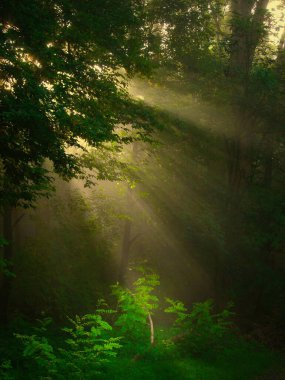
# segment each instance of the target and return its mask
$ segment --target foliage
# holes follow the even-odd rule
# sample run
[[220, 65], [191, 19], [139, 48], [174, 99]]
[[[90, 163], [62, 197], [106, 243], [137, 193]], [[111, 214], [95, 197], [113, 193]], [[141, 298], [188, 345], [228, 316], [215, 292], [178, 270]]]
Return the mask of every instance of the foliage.
[[40, 371], [44, 371], [48, 374], [52, 375], [56, 375], [57, 371], [57, 358], [55, 354], [52, 346], [44, 335], [47, 331], [47, 327], [51, 322], [51, 318], [46, 318], [38, 320], [39, 326], [34, 327], [34, 335], [29, 335], [15, 334], [16, 338], [20, 339], [23, 343], [24, 346], [23, 355], [24, 358], [31, 359], [36, 363]]
[[[33, 335], [30, 336], [17, 334], [17, 337], [23, 341], [24, 347], [23, 356], [36, 362], [40, 373], [44, 372], [54, 379], [66, 379], [67, 377], [71, 379], [91, 379], [102, 371], [109, 359], [116, 356], [117, 351], [121, 346], [119, 342], [120, 338], [110, 336], [112, 328], [102, 317], [100, 314], [89, 314], [82, 317], [77, 316], [73, 319], [68, 319], [73, 326], [63, 328], [63, 331], [69, 335], [69, 338], [65, 340], [66, 345], [54, 348], [45, 336]], [[46, 328], [42, 328], [42, 333], [45, 333]]]
[[[15, 273], [12, 271], [10, 269], [12, 265], [11, 261], [8, 260], [1, 257], [0, 258], [0, 273], [2, 272], [5, 276], [10, 277], [15, 277]], [[4, 238], [0, 237], [0, 248], [1, 248], [9, 244]]]
[[[197, 276], [205, 272], [216, 298], [221, 300], [230, 294], [249, 321], [261, 318], [274, 326], [284, 319], [284, 214], [284, 159], [285, 155], [284, 122], [284, 33], [279, 42], [270, 41], [269, 35], [274, 29], [276, 38], [279, 26], [271, 24], [266, 1], [188, 0], [141, 0], [89, 1], [3, 0], [0, 5], [0, 126], [0, 209], [7, 205], [31, 207], [39, 196], [48, 196], [55, 186], [51, 173], [55, 170], [63, 179], [84, 178], [88, 186], [94, 177], [105, 180], [128, 180], [131, 171], [126, 162], [117, 160], [123, 144], [138, 139], [148, 140], [148, 134], [157, 123], [153, 109], [129, 97], [127, 85], [133, 73], [150, 74], [154, 59], [162, 66], [160, 82], [181, 92], [186, 104], [179, 116], [192, 122], [170, 121], [173, 132], [165, 139], [167, 152], [144, 177], [149, 180], [145, 187], [151, 190], [154, 208], [162, 222], [152, 233], [161, 252], [154, 259], [160, 267], [167, 261], [163, 244], [185, 252], [179, 267], [185, 266], [185, 283], [191, 280], [190, 263], [188, 252], [201, 268]], [[52, 261], [37, 253], [31, 261], [19, 258], [19, 268], [34, 280], [27, 298], [14, 288], [14, 297], [29, 309], [29, 298], [36, 305], [31, 288], [49, 291], [52, 297], [44, 296], [32, 312], [37, 313], [48, 298], [54, 314], [64, 314], [67, 303], [88, 307], [99, 287], [102, 264], [101, 259], [107, 250], [98, 237], [104, 228], [113, 239], [112, 228], [105, 228], [110, 219], [100, 225], [100, 207], [91, 208], [78, 198], [83, 216], [69, 228], [56, 230], [61, 243], [42, 242], [38, 235], [38, 244], [45, 247], [58, 245]], [[219, 352], [227, 340], [227, 310], [216, 315], [210, 302], [195, 305], [189, 313], [181, 302], [171, 301], [168, 311], [177, 315], [174, 331], [179, 335], [177, 347], [197, 355], [210, 350], [210, 344]], [[123, 335], [126, 343], [136, 351], [149, 346], [148, 318], [157, 309], [157, 300], [153, 294], [155, 283], [145, 277], [131, 289], [116, 288], [119, 314], [115, 327], [117, 335]], [[64, 363], [74, 363], [71, 347], [82, 350], [76, 340], [59, 354], [45, 336], [31, 335], [26, 341], [41, 367], [52, 370], [60, 354]], [[181, 99], [176, 96], [172, 104], [163, 103], [167, 111], [176, 112]], [[42, 281], [38, 264], [43, 265], [51, 280], [48, 284]], [[10, 261], [0, 260], [4, 274], [11, 276]], [[86, 291], [89, 281], [96, 291]], [[93, 282], [94, 266], [99, 276]], [[18, 290], [27, 287], [18, 280]], [[69, 289], [76, 284], [76, 296]], [[162, 242], [159, 237], [173, 233]], [[74, 323], [83, 324], [87, 321], [75, 319]], [[213, 104], [224, 105], [213, 111]], [[63, 218], [55, 218], [57, 224], [62, 223]], [[71, 199], [70, 208], [75, 209], [75, 203]], [[67, 276], [59, 272], [64, 266]], [[67, 216], [64, 227], [71, 223]], [[91, 233], [99, 231], [95, 240]], [[85, 333], [77, 339], [87, 339]], [[85, 359], [81, 358], [79, 372]], [[202, 103], [210, 99], [214, 104]], [[167, 275], [175, 266], [169, 266]]]
[[0, 378], [3, 380], [13, 380], [15, 379], [11, 371], [12, 369], [12, 365], [10, 360], [5, 360], [0, 363]]
[[174, 331], [176, 334], [174, 340], [179, 348], [187, 354], [191, 353], [197, 355], [205, 354], [211, 350], [217, 352], [227, 346], [229, 334], [233, 325], [230, 319], [234, 314], [229, 310], [230, 306], [219, 313], [215, 314], [213, 311], [213, 300], [208, 300], [204, 302], [193, 304], [191, 311], [188, 311], [182, 302], [169, 299], [166, 301], [171, 305], [165, 309], [165, 312], [174, 314], [176, 317], [174, 324]]
[[[0, 31], [1, 73], [0, 89], [1, 99], [1, 138], [0, 197], [1, 205], [10, 204], [28, 207], [35, 204], [36, 199], [41, 195], [48, 196], [53, 187], [51, 170], [68, 180], [74, 177], [83, 177], [88, 180], [88, 174], [83, 170], [85, 163], [81, 159], [81, 154], [86, 151], [86, 145], [97, 147], [108, 141], [121, 143], [130, 141], [130, 137], [118, 133], [117, 128], [119, 124], [123, 130], [130, 130], [131, 125], [142, 139], [151, 130], [155, 119], [150, 108], [130, 98], [126, 87], [129, 77], [136, 72], [149, 73], [151, 66], [151, 56], [155, 49], [155, 43], [151, 43], [152, 32], [148, 27], [146, 10], [142, 3], [136, 0], [108, 2], [90, 1], [84, 3], [77, 1], [52, 2], [35, 0], [29, 1], [1, 1]], [[53, 165], [52, 170], [46, 167], [47, 160]]]
[[115, 324], [119, 331], [119, 334], [123, 336], [126, 347], [136, 354], [145, 352], [150, 346], [150, 337], [149, 316], [151, 316], [158, 307], [158, 297], [152, 293], [160, 283], [158, 276], [154, 274], [145, 274], [134, 282], [132, 289], [125, 289], [118, 285], [113, 286], [113, 293], [116, 297], [118, 302], [118, 310], [119, 314]]
[[172, 380], [174, 379], [185, 380], [250, 380], [260, 378], [267, 375], [267, 371], [271, 368], [269, 378], [271, 379], [278, 375], [282, 376], [282, 357], [277, 358], [268, 351], [254, 350], [248, 345], [242, 345], [236, 349], [230, 349], [224, 352], [220, 352], [216, 358], [210, 360], [192, 357], [183, 358], [179, 357], [163, 357], [158, 360], [144, 360], [132, 361], [127, 358], [117, 358], [111, 365], [103, 379], [108, 380], [116, 379], [117, 380], [141, 380], [145, 379], [154, 380]]
[[[230, 347], [225, 337], [231, 326], [229, 320], [232, 315], [228, 308], [217, 314], [213, 313], [213, 305], [211, 301], [195, 304], [189, 313], [182, 302], [168, 299], [169, 306], [165, 311], [176, 316], [173, 328], [165, 327], [164, 332], [169, 339], [156, 334], [157, 344], [150, 349], [147, 321], [147, 315], [157, 310], [158, 298], [152, 293], [159, 283], [157, 275], [144, 273], [133, 285], [132, 289], [124, 289], [116, 285], [112, 290], [118, 300], [118, 312], [112, 309], [101, 299], [95, 313], [69, 319], [71, 325], [62, 329], [68, 338], [61, 334], [47, 336], [49, 332], [50, 318], [39, 320], [39, 326], [34, 328], [34, 334], [30, 335], [16, 334], [24, 345], [23, 357], [37, 364], [26, 368], [19, 378], [75, 379], [134, 379], [142, 379], [146, 376], [152, 379], [171, 379], [175, 378], [188, 379], [190, 372], [194, 379], [250, 379], [274, 363], [273, 357], [267, 352], [242, 340], [236, 340], [237, 345]], [[2, 364], [2, 372], [9, 377], [2, 377], [8, 380], [14, 378], [10, 363], [7, 361]], [[175, 343], [175, 350], [167, 350], [166, 346], [170, 340]], [[212, 354], [210, 362], [205, 355], [198, 359], [194, 357], [198, 354]], [[179, 332], [181, 341], [175, 341]], [[123, 355], [117, 356], [117, 352], [123, 351]], [[118, 338], [118, 333], [123, 336]]]
[[73, 328], [63, 328], [70, 336], [66, 341], [68, 348], [60, 349], [62, 357], [60, 365], [62, 368], [66, 369], [67, 373], [73, 372], [78, 378], [91, 378], [102, 369], [102, 366], [111, 358], [116, 356], [118, 349], [122, 346], [119, 342], [120, 338], [109, 336], [113, 328], [98, 314], [89, 314], [82, 317], [76, 317], [75, 320], [69, 320], [73, 323]]
[[158, 20], [165, 23], [163, 52], [165, 61], [171, 65], [175, 64], [175, 68], [181, 72], [181, 69], [195, 73], [204, 73], [210, 70], [215, 70], [215, 52], [213, 47], [216, 43], [215, 38], [215, 23], [217, 19], [222, 13], [222, 9], [224, 5], [224, 1], [213, 1], [205, 0], [201, 1], [189, 0], [170, 1], [160, 0], [155, 0], [153, 3]]
[[8, 242], [2, 237], [0, 237], [0, 246], [1, 248], [8, 244]]
[[10, 277], [14, 277], [16, 276], [14, 272], [10, 269], [12, 265], [11, 261], [1, 258], [0, 259], [0, 272], [2, 272], [5, 276]]
[[[146, 378], [153, 380], [171, 380], [175, 379], [188, 380], [190, 375], [191, 380], [249, 380], [257, 378], [267, 374], [270, 369], [271, 378], [278, 374], [282, 376], [282, 368], [284, 368], [284, 358], [280, 356], [280, 358], [269, 351], [255, 347], [245, 342], [240, 342], [236, 348], [223, 351], [217, 357], [210, 360], [192, 357], [183, 358], [175, 356], [163, 356], [158, 359], [146, 359], [134, 360], [129, 356], [125, 357], [119, 356], [106, 365], [106, 371], [94, 378], [109, 380], [142, 380]], [[40, 375], [33, 367], [27, 373], [21, 366], [16, 372], [9, 369], [4, 369], [0, 372], [2, 380], [16, 380], [45, 379], [49, 376], [43, 371]], [[11, 366], [6, 361], [2, 367]], [[70, 373], [66, 379], [73, 379]], [[4, 372], [7, 376], [5, 379]], [[20, 364], [23, 361], [19, 360]]]

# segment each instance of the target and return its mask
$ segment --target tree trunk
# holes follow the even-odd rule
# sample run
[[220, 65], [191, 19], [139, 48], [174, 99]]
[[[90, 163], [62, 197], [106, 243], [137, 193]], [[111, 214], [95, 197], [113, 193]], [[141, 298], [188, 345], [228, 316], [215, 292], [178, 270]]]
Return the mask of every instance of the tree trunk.
[[126, 219], [124, 227], [123, 238], [121, 252], [121, 258], [119, 270], [119, 276], [118, 280], [121, 285], [125, 285], [127, 269], [128, 267], [130, 253], [131, 241], [131, 228], [132, 222], [130, 219]]
[[[3, 215], [3, 232], [4, 238], [8, 244], [4, 246], [3, 251], [3, 258], [7, 264], [10, 272], [12, 270], [13, 248], [13, 228], [12, 211], [12, 207], [5, 207]], [[8, 323], [8, 311], [11, 292], [12, 284], [12, 277], [7, 274], [4, 274], [3, 277], [0, 292], [0, 322], [4, 323]]]
[[148, 313], [148, 317], [150, 328], [150, 343], [153, 347], [154, 343], [154, 326], [152, 318], [150, 313]]
[[[129, 261], [131, 247], [137, 238], [141, 234], [137, 234], [131, 238], [132, 231], [131, 233], [133, 221], [128, 217], [125, 221], [120, 257], [120, 262], [118, 280], [121, 285], [126, 285], [126, 277]], [[126, 202], [127, 210], [133, 210], [133, 195], [131, 187], [127, 183]], [[138, 159], [139, 146], [135, 141], [132, 145], [132, 150], [131, 155], [134, 162]]]
[[266, 10], [269, 0], [232, 0], [231, 6], [232, 14], [232, 19], [231, 26], [232, 30], [231, 43], [231, 51], [229, 69], [230, 74], [234, 76], [238, 75], [243, 77], [247, 80], [252, 64], [256, 48], [262, 36], [263, 30], [262, 26], [265, 18]]
[[231, 5], [232, 16], [231, 25], [231, 49], [229, 63], [229, 73], [232, 80], [233, 90], [235, 97], [239, 94], [239, 102], [233, 106], [233, 116], [234, 130], [232, 138], [228, 142], [227, 150], [228, 152], [228, 174], [229, 188], [231, 201], [238, 205], [238, 199], [240, 195], [242, 187], [250, 180], [252, 169], [252, 148], [254, 137], [253, 125], [256, 120], [251, 120], [250, 114], [247, 110], [248, 98], [248, 81], [253, 62], [255, 51], [262, 37], [263, 31], [263, 25], [265, 18], [268, 0], [232, 0]]

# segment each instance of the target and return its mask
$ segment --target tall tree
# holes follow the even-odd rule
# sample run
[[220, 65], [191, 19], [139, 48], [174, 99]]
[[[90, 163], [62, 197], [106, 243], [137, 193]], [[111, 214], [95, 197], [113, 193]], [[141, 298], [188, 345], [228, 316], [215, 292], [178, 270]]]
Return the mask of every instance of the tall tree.
[[[31, 207], [39, 196], [47, 196], [53, 188], [52, 183], [52, 170], [68, 180], [74, 177], [83, 177], [89, 181], [84, 172], [85, 161], [80, 156], [86, 149], [86, 145], [99, 147], [105, 141], [127, 142], [132, 139], [125, 133], [120, 135], [118, 126], [127, 131], [130, 125], [137, 130], [142, 139], [150, 130], [154, 120], [149, 109], [129, 97], [127, 87], [128, 78], [137, 71], [146, 74], [150, 70], [154, 44], [150, 42], [152, 33], [147, 24], [147, 13], [143, 2], [138, 0], [87, 1], [69, 0], [57, 1], [33, 0], [29, 1], [3, 0], [0, 6], [0, 111], [0, 204], [3, 211], [5, 228], [5, 238], [11, 242], [4, 250], [4, 258], [10, 260], [12, 256], [12, 209], [17, 206]], [[6, 315], [7, 301], [0, 307], [2, 315]], [[2, 291], [6, 293], [11, 286], [6, 286], [4, 277]], [[52, 168], [50, 172], [45, 162], [50, 162]], [[7, 299], [7, 294], [2, 294], [2, 300]]]
[[[278, 41], [274, 44], [271, 37], [279, 26], [272, 23], [267, 0], [196, 1], [190, 0], [173, 2], [158, 0], [158, 19], [163, 27], [164, 54], [168, 59], [168, 69], [166, 78], [170, 86], [178, 88], [202, 101], [206, 100], [222, 106], [226, 115], [219, 131], [224, 131], [224, 158], [223, 163], [227, 168], [226, 175], [221, 181], [223, 202], [217, 205], [224, 213], [224, 219], [217, 220], [226, 236], [225, 250], [220, 255], [218, 278], [222, 280], [221, 287], [223, 294], [225, 288], [231, 289], [233, 295], [239, 286], [246, 303], [249, 298], [259, 304], [257, 293], [267, 293], [261, 289], [268, 289], [268, 282], [264, 274], [273, 271], [274, 252], [284, 251], [284, 241], [280, 234], [284, 232], [282, 219], [284, 215], [284, 206], [282, 200], [284, 175], [281, 168], [284, 163], [284, 98], [284, 37], [281, 39], [278, 52]], [[225, 179], [229, 185], [225, 189]], [[214, 121], [216, 125], [222, 118]], [[275, 265], [274, 274], [278, 273]], [[251, 280], [256, 275], [256, 281]], [[246, 290], [251, 288], [252, 292]]]

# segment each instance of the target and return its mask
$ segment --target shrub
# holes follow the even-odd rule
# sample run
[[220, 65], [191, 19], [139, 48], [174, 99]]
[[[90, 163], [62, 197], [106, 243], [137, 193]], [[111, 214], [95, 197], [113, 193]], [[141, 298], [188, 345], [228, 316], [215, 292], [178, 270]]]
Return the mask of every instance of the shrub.
[[3, 380], [13, 380], [16, 378], [13, 376], [12, 369], [12, 365], [10, 360], [3, 360], [1, 364], [0, 362], [0, 379]]
[[172, 313], [176, 316], [173, 328], [174, 336], [172, 339], [176, 345], [181, 351], [196, 355], [200, 355], [210, 351], [217, 352], [228, 345], [231, 334], [233, 323], [230, 321], [233, 314], [230, 310], [231, 305], [219, 313], [213, 313], [213, 300], [208, 300], [201, 303], [195, 303], [193, 306], [191, 311], [188, 311], [182, 302], [169, 299], [166, 301], [171, 305], [165, 309], [165, 312]]
[[70, 336], [65, 341], [65, 346], [54, 349], [45, 336], [34, 335], [30, 336], [24, 335], [15, 335], [24, 342], [24, 349], [23, 356], [31, 359], [36, 362], [39, 372], [44, 373], [51, 379], [92, 379], [102, 371], [107, 361], [112, 357], [116, 356], [118, 350], [121, 346], [119, 342], [120, 337], [111, 337], [112, 327], [98, 314], [89, 314], [82, 317], [76, 316], [75, 319], [68, 319], [71, 323], [71, 327], [66, 327], [62, 330]]
[[152, 316], [154, 311], [158, 308], [158, 297], [152, 293], [159, 284], [159, 277], [154, 274], [146, 274], [133, 283], [133, 289], [125, 289], [118, 285], [113, 287], [113, 293], [116, 297], [118, 301], [118, 307], [119, 315], [115, 323], [120, 335], [122, 335], [124, 339], [123, 341], [127, 350], [129, 349], [134, 350], [136, 354], [143, 353], [148, 350], [151, 345], [154, 336]]
[[[152, 316], [158, 308], [159, 298], [153, 293], [159, 284], [159, 279], [156, 274], [145, 274], [136, 280], [130, 290], [117, 285], [113, 287], [113, 293], [116, 297], [118, 304], [117, 311], [111, 310], [104, 301], [98, 305], [96, 313], [70, 319], [70, 326], [61, 329], [69, 337], [61, 344], [63, 337], [59, 336], [58, 344], [52, 344], [48, 338], [47, 326], [52, 322], [47, 318], [40, 321], [40, 326], [34, 329], [35, 333], [31, 335], [16, 335], [24, 344], [23, 356], [37, 363], [31, 369], [33, 378], [63, 380], [95, 379], [106, 370], [111, 359], [116, 357], [118, 350], [123, 347], [122, 353], [130, 358], [135, 359], [142, 356], [146, 359], [156, 360], [168, 356], [172, 358], [180, 354], [200, 355], [204, 353], [218, 352], [228, 344], [232, 324], [230, 320], [233, 313], [227, 308], [219, 313], [214, 313], [212, 300], [194, 304], [189, 312], [182, 302], [167, 299], [169, 306], [165, 309], [165, 313], [171, 313], [175, 315], [173, 327], [162, 330], [157, 327], [155, 333], [157, 341], [153, 346], [154, 330]], [[8, 368], [1, 371], [9, 374]]]

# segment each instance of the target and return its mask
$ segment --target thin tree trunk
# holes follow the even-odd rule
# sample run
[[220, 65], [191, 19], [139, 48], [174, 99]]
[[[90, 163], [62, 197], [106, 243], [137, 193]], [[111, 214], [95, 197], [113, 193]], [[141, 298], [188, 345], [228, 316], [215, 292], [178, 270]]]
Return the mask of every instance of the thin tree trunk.
[[132, 222], [130, 219], [126, 219], [125, 222], [123, 235], [123, 239], [121, 251], [121, 260], [119, 270], [119, 279], [118, 279], [120, 284], [125, 285], [126, 277], [127, 270], [129, 261], [130, 251], [131, 243], [130, 245], [131, 235], [131, 230]]
[[150, 326], [150, 341], [151, 345], [154, 345], [154, 326], [152, 318], [150, 313], [148, 313], [148, 317]]
[[[137, 234], [131, 238], [133, 221], [128, 217], [125, 221], [121, 251], [120, 256], [121, 260], [120, 262], [118, 280], [121, 285], [126, 285], [126, 276], [129, 262], [131, 247], [136, 240], [141, 234]], [[133, 195], [132, 190], [127, 183], [126, 202], [127, 210], [132, 210], [133, 206]], [[134, 162], [138, 159], [138, 150], [139, 146], [135, 141], [132, 146], [132, 158]]]

